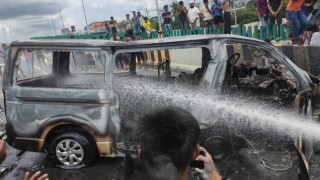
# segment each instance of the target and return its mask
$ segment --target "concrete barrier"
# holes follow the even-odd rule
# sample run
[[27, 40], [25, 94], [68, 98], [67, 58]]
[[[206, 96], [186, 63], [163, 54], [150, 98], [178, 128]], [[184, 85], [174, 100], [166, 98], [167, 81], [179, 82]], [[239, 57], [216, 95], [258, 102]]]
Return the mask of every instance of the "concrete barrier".
[[316, 76], [320, 77], [320, 47], [318, 46], [301, 46], [286, 45], [282, 46], [275, 46], [278, 48], [282, 51], [284, 55], [285, 55], [293, 62], [299, 67], [307, 72]]

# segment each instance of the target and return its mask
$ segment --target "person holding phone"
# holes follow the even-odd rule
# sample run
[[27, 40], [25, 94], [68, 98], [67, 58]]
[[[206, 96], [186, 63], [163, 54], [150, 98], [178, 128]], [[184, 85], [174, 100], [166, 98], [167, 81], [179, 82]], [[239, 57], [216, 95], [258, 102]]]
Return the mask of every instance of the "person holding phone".
[[179, 19], [180, 29], [188, 29], [188, 15], [187, 17], [188, 12], [185, 6], [184, 7], [184, 3], [183, 1], [179, 1], [178, 6], [178, 12], [175, 14], [177, 15]]
[[[203, 178], [210, 180], [220, 180], [221, 176], [215, 167], [214, 163], [210, 154], [202, 147], [198, 143], [200, 135], [200, 128], [198, 123], [194, 117], [187, 111], [181, 108], [168, 106], [169, 107], [158, 108], [147, 112], [138, 119], [136, 132], [141, 146], [139, 161], [143, 161], [139, 165], [133, 163], [126, 166], [125, 171], [126, 176], [125, 179], [133, 180], [138, 179], [159, 179], [178, 179], [187, 180], [189, 177], [189, 167], [191, 162], [195, 160], [202, 162], [203, 167], [196, 168], [196, 171], [202, 174]], [[203, 152], [202, 156], [199, 152]]]

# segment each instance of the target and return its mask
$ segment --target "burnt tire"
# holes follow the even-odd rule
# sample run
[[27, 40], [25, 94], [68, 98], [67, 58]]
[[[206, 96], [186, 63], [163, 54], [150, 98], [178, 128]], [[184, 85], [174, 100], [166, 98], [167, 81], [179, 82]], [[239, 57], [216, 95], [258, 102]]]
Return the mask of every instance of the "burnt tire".
[[97, 155], [95, 147], [85, 136], [79, 133], [75, 132], [68, 132], [57, 136], [51, 142], [49, 148], [49, 155], [51, 159], [55, 165], [61, 168], [66, 169], [76, 169], [91, 165]]

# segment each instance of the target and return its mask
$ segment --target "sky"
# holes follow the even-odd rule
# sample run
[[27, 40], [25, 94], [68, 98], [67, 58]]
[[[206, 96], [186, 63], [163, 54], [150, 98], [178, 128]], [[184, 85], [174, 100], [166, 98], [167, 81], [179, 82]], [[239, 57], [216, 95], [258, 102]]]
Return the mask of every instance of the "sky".
[[[48, 36], [61, 35], [61, 30], [63, 27], [62, 18], [65, 28], [71, 29], [70, 26], [75, 26], [77, 31], [83, 31], [83, 29], [86, 25], [84, 13], [82, 4], [82, 0], [0, 0], [0, 43], [9, 43], [16, 40], [22, 41], [30, 39], [31, 37]], [[86, 13], [88, 24], [92, 22], [109, 20], [112, 15], [118, 22], [125, 19], [125, 14], [129, 13], [131, 15], [131, 11], [141, 11], [143, 15], [147, 14], [146, 8], [149, 16], [156, 16], [156, 0], [83, 0], [83, 2]], [[158, 0], [160, 10], [166, 4], [170, 4], [180, 0]], [[183, 0], [186, 6], [188, 6], [190, 0]], [[202, 7], [202, 0], [194, 0], [196, 3], [200, 3]], [[61, 10], [62, 20], [60, 15], [59, 6]], [[248, 1], [246, 0], [236, 0], [239, 1]]]
[[[77, 31], [82, 30], [86, 24], [81, 0], [4, 0], [0, 0], [0, 43], [9, 43], [16, 40], [22, 41], [30, 39], [30, 37], [46, 36], [55, 34], [60, 35], [63, 26], [62, 21], [63, 18], [65, 27], [71, 29], [70, 26], [75, 26]], [[125, 14], [130, 13], [131, 15], [131, 11], [140, 11], [146, 16], [146, 6], [149, 11], [149, 16], [156, 16], [156, 0], [83, 0], [84, 5], [88, 22], [88, 24], [97, 21], [109, 20], [110, 16], [114, 16], [115, 20], [120, 21], [125, 19]], [[170, 4], [177, 0], [158, 0], [159, 6], [162, 10], [163, 5]], [[59, 7], [60, 5], [62, 16], [62, 20], [59, 11]], [[188, 4], [189, 0], [185, 0], [185, 4]]]

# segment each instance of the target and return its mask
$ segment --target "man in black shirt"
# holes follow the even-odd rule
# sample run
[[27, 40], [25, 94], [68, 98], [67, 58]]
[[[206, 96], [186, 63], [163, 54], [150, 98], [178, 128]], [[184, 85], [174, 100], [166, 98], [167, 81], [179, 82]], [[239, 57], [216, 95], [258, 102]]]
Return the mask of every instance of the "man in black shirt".
[[284, 0], [267, 0], [268, 7], [270, 16], [269, 20], [271, 31], [273, 33], [272, 28], [275, 23], [275, 21], [277, 22], [278, 36], [279, 38], [280, 34], [280, 24], [282, 24], [282, 16], [281, 9], [284, 3]]
[[177, 15], [179, 17], [180, 29], [188, 29], [188, 25], [187, 10], [185, 6], [184, 5], [183, 1], [180, 1], [179, 3]]
[[168, 11], [168, 5], [165, 5], [164, 8], [164, 12], [162, 14], [162, 18], [164, 19], [164, 23], [165, 29], [166, 31], [170, 31], [172, 30], [171, 23], [172, 19], [171, 14], [172, 13]]

